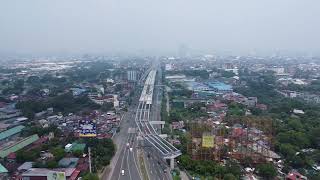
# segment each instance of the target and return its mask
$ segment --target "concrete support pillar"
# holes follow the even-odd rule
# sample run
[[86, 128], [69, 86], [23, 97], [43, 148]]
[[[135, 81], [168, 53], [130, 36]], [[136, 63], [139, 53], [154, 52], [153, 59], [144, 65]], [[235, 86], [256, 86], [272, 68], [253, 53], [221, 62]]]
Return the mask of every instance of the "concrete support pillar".
[[174, 158], [171, 158], [170, 161], [170, 168], [171, 170], [174, 169]]

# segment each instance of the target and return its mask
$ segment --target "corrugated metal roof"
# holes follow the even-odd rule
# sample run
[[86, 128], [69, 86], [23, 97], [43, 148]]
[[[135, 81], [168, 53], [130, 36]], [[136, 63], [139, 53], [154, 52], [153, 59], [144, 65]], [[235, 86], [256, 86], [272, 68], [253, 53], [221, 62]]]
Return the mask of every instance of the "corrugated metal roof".
[[84, 150], [86, 146], [86, 144], [79, 143], [73, 142], [75, 143], [72, 143], [71, 151], [75, 151], [79, 150], [84, 151]]
[[74, 168], [76, 167], [79, 160], [79, 158], [62, 158], [58, 163], [60, 167], [69, 168]]
[[28, 170], [33, 167], [34, 162], [28, 162], [30, 161], [24, 163], [16, 169], [20, 170], [18, 171], [24, 170]]
[[0, 166], [0, 173], [7, 173], [8, 171], [1, 163]]
[[56, 168], [52, 169], [40, 168], [32, 168], [22, 174], [23, 177], [27, 177], [36, 176], [34, 177], [41, 176], [47, 176], [49, 173], [54, 172], [65, 172], [65, 176], [68, 177], [70, 177], [72, 174], [76, 169], [77, 168]]
[[33, 134], [35, 135], [30, 136], [15, 143], [11, 145], [4, 147], [0, 150], [0, 157], [3, 158], [9, 155], [10, 153], [15, 152], [31, 144], [39, 139], [39, 136], [37, 134]]
[[24, 126], [20, 125], [18, 126], [17, 126], [13, 128], [7, 130], [0, 133], [0, 140], [6, 139], [7, 138], [11, 136], [20, 132], [21, 132], [22, 129], [25, 128]]

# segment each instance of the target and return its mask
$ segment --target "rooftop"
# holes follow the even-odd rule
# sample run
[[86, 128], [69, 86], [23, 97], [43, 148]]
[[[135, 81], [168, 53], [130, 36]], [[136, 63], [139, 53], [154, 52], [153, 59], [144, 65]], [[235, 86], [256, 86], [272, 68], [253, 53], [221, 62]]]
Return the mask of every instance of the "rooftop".
[[86, 146], [86, 144], [81, 143], [73, 142], [71, 146], [71, 149], [66, 151], [71, 151], [71, 152], [79, 150], [80, 151], [84, 151], [84, 150]]
[[209, 87], [217, 89], [217, 90], [226, 91], [232, 90], [232, 86], [230, 85], [224, 84], [226, 83], [218, 82], [212, 82], [208, 83], [208, 85]]
[[17, 126], [13, 128], [7, 130], [0, 133], [0, 140], [2, 140], [7, 138], [22, 131], [22, 129], [26, 128], [25, 127], [21, 125], [20, 125], [18, 126]]
[[67, 168], [75, 168], [77, 165], [79, 158], [63, 158], [59, 161], [58, 165], [59, 163], [59, 166]]
[[208, 88], [208, 86], [202, 83], [196, 82], [187, 82], [189, 83], [185, 83], [189, 86], [189, 88], [193, 89], [197, 89], [201, 88], [206, 89]]
[[0, 166], [0, 173], [8, 173], [8, 171], [1, 163]]
[[20, 170], [18, 171], [24, 170], [28, 170], [32, 168], [33, 167], [33, 163], [35, 162], [28, 162], [30, 161], [24, 163], [16, 169]]
[[74, 168], [60, 168], [54, 169], [38, 168], [32, 168], [30, 169], [21, 175], [24, 177], [37, 176], [46, 176], [50, 173], [57, 172], [64, 172], [66, 177], [70, 177], [72, 174], [76, 169]]
[[30, 136], [19, 141], [14, 143], [7, 146], [2, 147], [0, 150], [0, 157], [2, 158], [7, 157], [10, 153], [15, 152], [31, 144], [39, 139], [39, 136], [37, 134], [33, 134], [35, 135]]

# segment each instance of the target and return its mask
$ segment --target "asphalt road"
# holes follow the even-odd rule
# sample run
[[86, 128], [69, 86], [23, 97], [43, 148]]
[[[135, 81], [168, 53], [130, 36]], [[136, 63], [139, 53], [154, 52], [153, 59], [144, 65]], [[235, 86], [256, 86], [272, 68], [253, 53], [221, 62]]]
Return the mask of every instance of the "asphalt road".
[[[116, 153], [112, 160], [110, 165], [112, 169], [109, 178], [106, 173], [102, 179], [107, 180], [143, 180], [139, 168], [137, 154], [137, 144], [136, 133], [132, 133], [132, 128], [136, 127], [135, 120], [135, 112], [138, 106], [130, 106], [127, 112], [122, 119], [120, 126], [120, 132], [116, 134], [113, 140], [116, 145], [117, 149]], [[147, 147], [142, 147], [147, 172], [150, 180], [170, 180], [172, 179], [170, 175], [169, 168], [165, 161], [154, 148], [150, 146], [145, 146]], [[162, 90], [163, 87], [155, 86], [154, 93], [153, 105], [152, 106], [150, 120], [161, 120], [160, 113], [161, 110]], [[157, 76], [156, 81], [156, 85], [161, 84], [161, 71]], [[161, 132], [160, 125], [155, 127]], [[125, 174], [120, 173], [123, 169]], [[133, 100], [134, 103], [139, 100]], [[130, 147], [132, 147], [132, 151], [130, 151]], [[129, 146], [126, 144], [129, 143]]]
[[[128, 108], [128, 112], [125, 113], [121, 121], [120, 128], [120, 132], [114, 136], [113, 140], [117, 148], [117, 151], [110, 164], [111, 170], [108, 174], [106, 172], [102, 177], [103, 180], [121, 180], [119, 179], [128, 180], [138, 180], [142, 179], [140, 175], [137, 160], [136, 134], [134, 129], [136, 125], [135, 122], [135, 114], [137, 106], [133, 105]], [[120, 172], [124, 169], [124, 175]], [[134, 101], [135, 102], [139, 101], [136, 98]], [[130, 152], [130, 146], [133, 149]], [[126, 144], [129, 143], [129, 146]]]
[[[127, 147], [127, 144], [122, 148], [120, 157], [116, 164], [114, 172], [112, 177], [110, 178], [113, 180], [140, 180], [140, 174], [137, 162], [135, 141], [136, 137], [134, 133], [130, 133], [128, 137], [126, 142], [130, 144]], [[124, 174], [121, 173], [122, 169], [124, 173]], [[132, 148], [132, 151], [129, 149]]]
[[153, 147], [145, 147], [144, 150], [145, 153], [144, 153], [146, 161], [146, 166], [149, 176], [150, 180], [167, 180], [171, 179], [168, 177], [170, 176], [168, 166], [167, 166], [165, 161], [158, 155], [158, 152], [156, 152], [151, 148]]

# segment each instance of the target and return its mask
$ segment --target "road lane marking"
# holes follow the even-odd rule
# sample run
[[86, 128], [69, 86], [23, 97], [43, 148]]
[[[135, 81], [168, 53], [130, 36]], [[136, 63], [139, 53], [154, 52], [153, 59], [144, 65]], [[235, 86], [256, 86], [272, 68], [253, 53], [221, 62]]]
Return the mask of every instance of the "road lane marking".
[[131, 180], [132, 180], [130, 168], [129, 162], [129, 158], [130, 154], [129, 150], [125, 150], [128, 151], [127, 158], [127, 163], [128, 171], [130, 179]]
[[134, 163], [139, 175], [139, 178], [142, 179], [142, 176], [139, 168], [138, 167], [135, 156], [136, 151], [135, 153], [136, 148], [136, 144], [135, 135], [134, 138], [133, 147], [135, 147], [133, 151], [134, 154], [133, 155]]
[[[123, 143], [122, 150], [124, 151], [124, 157], [123, 155], [120, 167], [120, 171], [121, 171], [123, 166], [124, 158], [126, 155], [126, 151], [127, 153], [126, 149], [123, 149], [125, 146]], [[130, 136], [130, 134], [127, 138], [126, 142], [128, 142]], [[119, 173], [118, 178], [118, 180], [120, 179], [120, 174], [122, 173]]]

